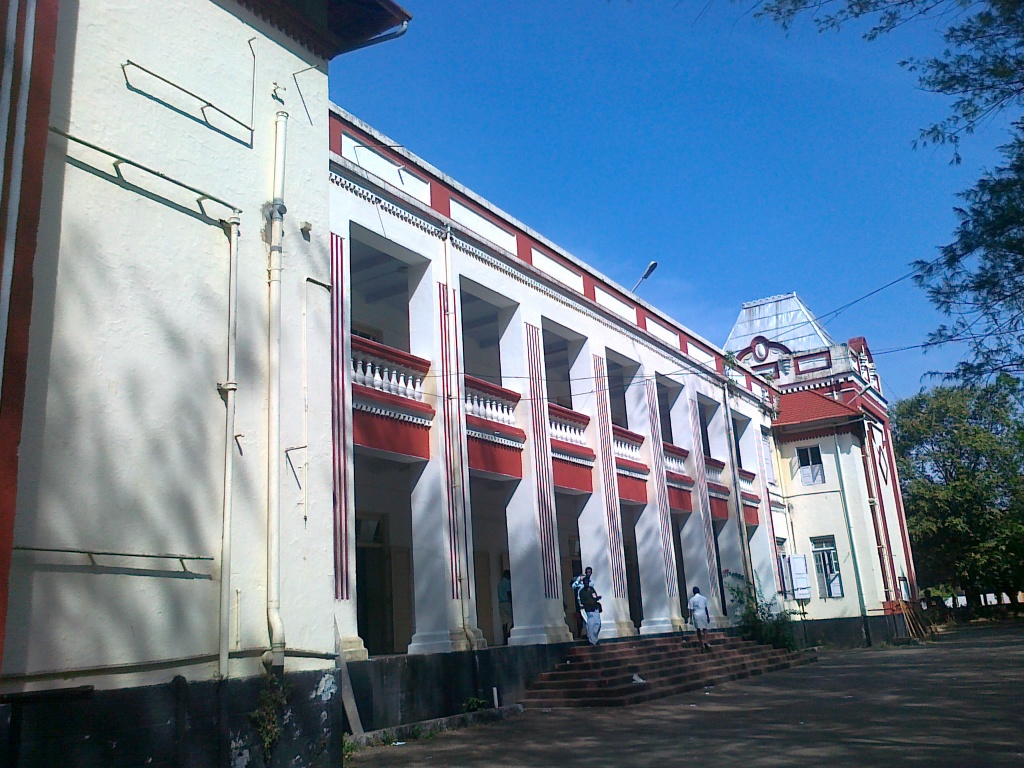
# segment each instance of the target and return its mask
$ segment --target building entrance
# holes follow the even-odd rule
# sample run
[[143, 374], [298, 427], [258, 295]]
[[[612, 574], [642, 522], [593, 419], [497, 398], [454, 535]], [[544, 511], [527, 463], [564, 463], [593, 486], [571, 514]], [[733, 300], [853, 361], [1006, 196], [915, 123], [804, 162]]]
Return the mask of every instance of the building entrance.
[[413, 578], [411, 530], [411, 478], [417, 466], [361, 453], [358, 448], [354, 461], [356, 510], [355, 531], [356, 553], [356, 599], [358, 632], [370, 656], [406, 652], [414, 630]]

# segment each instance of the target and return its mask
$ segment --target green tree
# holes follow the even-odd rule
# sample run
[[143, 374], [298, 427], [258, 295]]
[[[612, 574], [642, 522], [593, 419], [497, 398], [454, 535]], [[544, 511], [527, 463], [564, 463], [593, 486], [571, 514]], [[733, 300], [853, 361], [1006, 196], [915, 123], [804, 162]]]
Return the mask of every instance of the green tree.
[[921, 586], [953, 585], [962, 588], [973, 597], [988, 590], [1013, 595], [1024, 586], [1024, 484], [1020, 478], [1024, 469], [1024, 421], [1021, 409], [1022, 386], [1011, 377], [1003, 376], [985, 386], [938, 387], [895, 404], [892, 421], [894, 440], [908, 522]]
[[1018, 125], [1011, 142], [1001, 149], [1006, 163], [986, 174], [969, 190], [960, 195], [966, 205], [956, 209], [960, 221], [952, 242], [941, 249], [940, 258], [931, 262], [916, 262], [918, 285], [926, 289], [931, 300], [950, 320], [930, 335], [929, 345], [958, 341], [968, 344], [968, 354], [948, 377], [969, 383], [983, 382], [1001, 374], [1024, 375], [1024, 125]]

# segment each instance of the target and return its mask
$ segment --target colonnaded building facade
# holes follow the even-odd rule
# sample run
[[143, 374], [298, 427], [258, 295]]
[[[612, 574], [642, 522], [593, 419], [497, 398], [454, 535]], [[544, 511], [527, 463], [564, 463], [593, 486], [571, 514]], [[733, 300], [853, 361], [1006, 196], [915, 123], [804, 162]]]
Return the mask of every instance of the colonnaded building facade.
[[[27, 4], [12, 1], [3, 6], [36, 75], [16, 70], [9, 121], [21, 120], [23, 163], [5, 165], [5, 189], [26, 188], [20, 202], [5, 193], [3, 427], [0, 523], [0, 617], [5, 625], [0, 691], [29, 691], [85, 683], [101, 688], [253, 676], [265, 669], [310, 670], [373, 657], [474, 651], [503, 643], [496, 586], [504, 569], [511, 571], [514, 623], [508, 643], [524, 647], [567, 642], [576, 628], [569, 582], [590, 565], [605, 606], [602, 638], [684, 631], [686, 596], [695, 585], [708, 596], [716, 627], [728, 627], [735, 614], [730, 587], [750, 578], [824, 631], [834, 621], [877, 635], [916, 589], [880, 387], [863, 340], [839, 346], [823, 336], [807, 349], [777, 337], [780, 323], [739, 323], [725, 352], [327, 100], [326, 58], [404, 31], [410, 16], [390, 2], [323, 1], [312, 21], [290, 3], [194, 1], [132, 13], [97, 0]], [[114, 43], [102, 32], [113, 23], [121, 30]]]

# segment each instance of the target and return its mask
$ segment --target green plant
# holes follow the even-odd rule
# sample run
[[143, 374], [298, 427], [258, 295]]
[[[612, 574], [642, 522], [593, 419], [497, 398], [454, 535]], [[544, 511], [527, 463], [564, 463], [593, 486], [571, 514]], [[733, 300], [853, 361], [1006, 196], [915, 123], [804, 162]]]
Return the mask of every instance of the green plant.
[[358, 744], [351, 739], [348, 735], [343, 733], [342, 736], [342, 743], [343, 763], [349, 762], [350, 758], [357, 752], [359, 748]]
[[796, 650], [798, 646], [793, 630], [792, 617], [795, 611], [780, 608], [776, 595], [769, 600], [765, 598], [755, 574], [755, 581], [751, 582], [739, 574], [729, 574], [731, 582], [728, 587], [732, 599], [740, 608], [739, 620], [737, 626], [743, 639], [770, 644], [775, 647]]
[[488, 708], [488, 702], [482, 699], [474, 697], [470, 697], [462, 704], [462, 711], [465, 713], [469, 713], [481, 711]]
[[264, 761], [268, 763], [273, 748], [283, 732], [283, 712], [291, 695], [292, 685], [274, 675], [265, 675], [263, 687], [259, 692], [257, 707], [250, 713], [250, 717], [263, 749]]
[[388, 730], [381, 731], [381, 733], [377, 741], [378, 746], [389, 746], [394, 744], [396, 740], [392, 731]]

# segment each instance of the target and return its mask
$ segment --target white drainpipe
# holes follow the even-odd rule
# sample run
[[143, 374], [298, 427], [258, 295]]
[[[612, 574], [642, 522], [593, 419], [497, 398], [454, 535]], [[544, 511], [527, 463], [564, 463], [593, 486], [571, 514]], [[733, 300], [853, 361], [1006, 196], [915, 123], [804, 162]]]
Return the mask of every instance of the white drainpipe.
[[280, 490], [281, 452], [280, 427], [281, 276], [282, 262], [283, 221], [286, 210], [283, 197], [284, 191], [286, 134], [288, 114], [282, 111], [277, 113], [275, 123], [275, 159], [273, 183], [273, 199], [270, 212], [271, 224], [271, 236], [268, 277], [269, 295], [268, 401], [268, 461], [267, 560], [268, 564], [267, 609], [271, 648], [264, 660], [273, 668], [279, 671], [283, 670], [285, 657], [285, 631], [280, 609]]
[[233, 494], [233, 468], [235, 432], [236, 394], [237, 387], [236, 374], [237, 286], [238, 254], [240, 219], [236, 210], [228, 221], [229, 239], [228, 332], [226, 378], [219, 388], [225, 399], [226, 410], [224, 444], [224, 465], [222, 515], [222, 543], [220, 565], [220, 602], [219, 673], [222, 678], [228, 677], [231, 596], [230, 583], [231, 553], [231, 525]]

